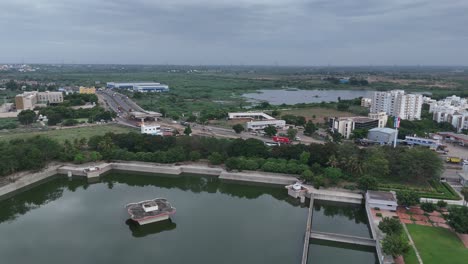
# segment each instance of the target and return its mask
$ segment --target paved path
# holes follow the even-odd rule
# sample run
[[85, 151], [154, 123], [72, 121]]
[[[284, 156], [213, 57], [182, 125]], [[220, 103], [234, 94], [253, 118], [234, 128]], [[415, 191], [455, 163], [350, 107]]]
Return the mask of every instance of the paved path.
[[408, 230], [406, 226], [406, 224], [402, 224], [406, 234], [408, 237], [410, 241], [410, 243], [414, 250], [417, 257], [419, 263], [422, 264], [423, 264], [422, 258], [421, 257], [416, 247], [415, 246], [414, 241], [412, 239], [411, 235], [410, 235]]
[[324, 240], [338, 242], [351, 244], [367, 246], [375, 247], [376, 246], [376, 242], [374, 239], [362, 237], [346, 235], [333, 233], [320, 232], [316, 231], [312, 231], [311, 233], [310, 231], [310, 238]]

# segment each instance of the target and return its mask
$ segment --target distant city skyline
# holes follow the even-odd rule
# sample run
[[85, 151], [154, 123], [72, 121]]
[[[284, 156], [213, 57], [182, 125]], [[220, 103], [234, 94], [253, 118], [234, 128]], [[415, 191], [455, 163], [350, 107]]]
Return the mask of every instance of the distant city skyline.
[[181, 0], [161, 1], [139, 0], [126, 1], [120, 0], [95, 1], [91, 0], [17, 0], [0, 2], [0, 34], [4, 35], [0, 50], [0, 63], [109, 64], [194, 65], [337, 66], [418, 66], [463, 66], [468, 64], [468, 31], [464, 28], [468, 23], [468, 1], [460, 0], [441, 1], [431, 0], [396, 0], [392, 1], [374, 0], [341, 1], [337, 0], [240, 0], [236, 1], [218, 0]]

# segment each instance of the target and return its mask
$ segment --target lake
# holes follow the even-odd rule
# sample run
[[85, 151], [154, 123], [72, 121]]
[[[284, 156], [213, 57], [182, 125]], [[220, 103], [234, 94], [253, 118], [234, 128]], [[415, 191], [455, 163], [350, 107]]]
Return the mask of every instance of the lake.
[[[300, 263], [307, 212], [307, 206], [288, 196], [285, 188], [260, 185], [248, 185], [221, 181], [217, 178], [188, 175], [181, 176], [129, 174], [111, 172], [103, 177], [99, 183], [88, 184], [85, 179], [57, 177], [32, 188], [0, 201], [0, 252], [3, 263], [33, 263], [37, 264], [64, 263], [70, 264], [87, 263], [166, 263], [177, 264], [187, 263], [222, 264], [253, 263]], [[362, 216], [362, 207], [339, 204], [317, 203], [314, 209], [314, 229], [325, 231], [329, 230], [365, 236], [368, 232], [366, 220]], [[376, 263], [373, 249], [311, 240], [309, 263], [325, 264], [352, 263]], [[178, 211], [172, 220], [141, 226], [129, 221], [124, 205], [157, 197], [167, 198]]]
[[361, 97], [367, 97], [372, 98], [374, 91], [364, 90], [294, 90], [284, 89], [282, 90], [260, 90], [256, 93], [249, 93], [243, 94], [243, 97], [248, 98], [252, 102], [266, 101], [273, 105], [289, 104], [290, 105], [302, 103], [310, 103], [333, 102], [337, 102], [339, 97], [344, 100], [354, 99]]

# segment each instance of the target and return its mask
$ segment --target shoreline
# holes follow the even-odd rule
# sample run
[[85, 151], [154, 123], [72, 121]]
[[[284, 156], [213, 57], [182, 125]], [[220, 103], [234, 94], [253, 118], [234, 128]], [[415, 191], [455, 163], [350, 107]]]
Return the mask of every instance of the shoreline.
[[[293, 176], [282, 174], [253, 171], [234, 172], [230, 172], [220, 167], [212, 167], [207, 164], [200, 163], [192, 164], [164, 164], [144, 162], [120, 162], [105, 162], [89, 163], [78, 165], [72, 165], [64, 163], [55, 163], [51, 164], [42, 170], [37, 172], [20, 172], [4, 177], [11, 182], [0, 187], [0, 199], [4, 199], [19, 191], [27, 188], [56, 175], [63, 175], [85, 177], [91, 182], [99, 179], [100, 175], [110, 171], [135, 172], [158, 174], [179, 175], [184, 173], [191, 174], [214, 176], [222, 180], [256, 183], [260, 183], [285, 186], [297, 182], [299, 179]], [[91, 172], [85, 172], [85, 169], [96, 166], [99, 170]]]

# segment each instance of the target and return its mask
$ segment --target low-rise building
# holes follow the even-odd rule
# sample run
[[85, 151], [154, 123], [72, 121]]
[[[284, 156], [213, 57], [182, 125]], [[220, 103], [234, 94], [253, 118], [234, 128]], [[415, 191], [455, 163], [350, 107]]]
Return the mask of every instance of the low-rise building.
[[247, 129], [250, 130], [262, 130], [267, 127], [270, 126], [274, 126], [275, 128], [282, 129], [286, 126], [286, 124], [285, 120], [278, 120], [274, 119], [272, 120], [252, 121], [247, 122]]
[[372, 99], [370, 98], [362, 98], [361, 101], [361, 106], [363, 107], [370, 108], [372, 105]]
[[352, 133], [356, 129], [367, 129], [367, 130], [378, 127], [382, 122], [378, 119], [371, 118], [367, 117], [357, 116], [359, 117], [337, 117], [329, 119], [329, 125], [330, 129], [341, 134], [344, 138], [349, 139]]
[[440, 141], [439, 140], [424, 138], [407, 136], [405, 138], [405, 142], [409, 145], [415, 145], [424, 146], [432, 148], [436, 148], [441, 145]]
[[262, 120], [274, 120], [275, 118], [265, 113], [261, 112], [237, 112], [233, 113], [231, 112], [232, 113], [228, 113], [228, 119], [243, 119]]
[[377, 191], [367, 191], [366, 194], [366, 202], [369, 206], [371, 208], [378, 208], [382, 210], [396, 211], [398, 206], [396, 196], [393, 192]]
[[389, 128], [374, 128], [369, 130], [367, 138], [371, 141], [381, 143], [379, 144], [385, 145], [389, 145], [393, 144], [393, 143], [397, 134], [397, 130]]
[[124, 83], [112, 82], [108, 82], [106, 85], [107, 88], [124, 89], [125, 89], [137, 92], [168, 92], [169, 90], [169, 86], [167, 85], [155, 82], [144, 82]]
[[143, 123], [140, 128], [141, 128], [141, 132], [142, 134], [159, 135], [163, 135], [163, 131], [161, 129], [160, 125], [154, 124], [147, 124]]
[[12, 103], [7, 103], [0, 105], [0, 113], [4, 113], [9, 112], [12, 110], [13, 110], [13, 108], [14, 104]]
[[95, 94], [96, 92], [96, 88], [94, 87], [86, 87], [80, 86], [79, 89], [79, 93], [82, 94]]

